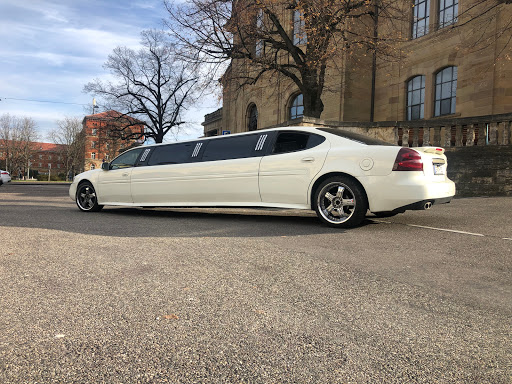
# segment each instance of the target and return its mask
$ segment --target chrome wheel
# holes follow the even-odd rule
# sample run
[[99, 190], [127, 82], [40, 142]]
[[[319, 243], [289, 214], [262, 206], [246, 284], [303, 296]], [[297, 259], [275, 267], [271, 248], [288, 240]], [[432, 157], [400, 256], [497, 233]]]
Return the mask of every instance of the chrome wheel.
[[96, 193], [93, 187], [90, 183], [82, 183], [78, 188], [76, 195], [76, 203], [80, 210], [85, 211], [99, 211], [103, 206], [98, 205]]
[[315, 209], [320, 219], [328, 225], [336, 227], [352, 227], [361, 223], [364, 219], [367, 208], [367, 204], [366, 197], [360, 185], [348, 178], [342, 177], [338, 177], [324, 181], [317, 190], [315, 204]]

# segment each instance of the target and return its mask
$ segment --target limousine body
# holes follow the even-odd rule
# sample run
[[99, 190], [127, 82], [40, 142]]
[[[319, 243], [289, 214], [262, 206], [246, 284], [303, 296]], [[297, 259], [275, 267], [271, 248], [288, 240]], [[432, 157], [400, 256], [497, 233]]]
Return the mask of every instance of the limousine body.
[[144, 207], [272, 207], [315, 210], [321, 221], [330, 226], [347, 228], [359, 225], [364, 219], [368, 210], [378, 216], [389, 216], [409, 210], [429, 209], [433, 204], [448, 203], [455, 194], [455, 184], [446, 177], [447, 162], [444, 149], [435, 147], [405, 148], [353, 133], [330, 128], [287, 127], [173, 143], [142, 146], [128, 150], [109, 163], [103, 163], [102, 168], [85, 172], [75, 177], [68, 193], [81, 211], [99, 211], [104, 205]]

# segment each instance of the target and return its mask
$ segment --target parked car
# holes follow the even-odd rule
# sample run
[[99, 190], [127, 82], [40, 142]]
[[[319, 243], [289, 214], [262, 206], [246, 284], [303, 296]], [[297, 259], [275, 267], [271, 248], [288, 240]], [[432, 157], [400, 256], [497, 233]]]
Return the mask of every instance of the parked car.
[[11, 181], [11, 177], [8, 171], [0, 170], [0, 177], [3, 183], [7, 183]]
[[81, 211], [98, 211], [105, 205], [147, 207], [166, 207], [235, 206], [291, 208], [315, 210], [320, 220], [330, 226], [347, 228], [360, 225], [369, 210], [379, 216], [387, 216], [406, 211], [429, 209], [432, 205], [449, 202], [455, 194], [455, 184], [447, 178], [447, 162], [444, 149], [435, 147], [405, 148], [353, 133], [329, 128], [286, 127], [182, 142], [138, 147], [125, 152], [109, 163], [104, 163], [101, 168], [76, 175], [68, 193]]

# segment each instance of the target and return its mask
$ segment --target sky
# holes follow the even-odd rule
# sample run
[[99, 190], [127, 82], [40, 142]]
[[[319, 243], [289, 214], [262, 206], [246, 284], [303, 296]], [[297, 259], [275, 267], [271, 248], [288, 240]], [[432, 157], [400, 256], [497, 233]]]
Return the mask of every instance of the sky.
[[[0, 0], [0, 115], [7, 113], [16, 116], [33, 118], [37, 125], [41, 142], [49, 142], [48, 132], [56, 126], [56, 122], [66, 116], [82, 118], [92, 112], [92, 95], [82, 93], [83, 86], [96, 78], [107, 79], [110, 75], [102, 68], [109, 54], [118, 46], [125, 46], [136, 49], [139, 45], [140, 32], [145, 29], [162, 29], [166, 11], [161, 0]], [[185, 113], [185, 120], [191, 124], [186, 133], [179, 135], [178, 140], [202, 136], [203, 129], [201, 125], [205, 114], [210, 113], [221, 106], [214, 96], [204, 97], [198, 105]]]

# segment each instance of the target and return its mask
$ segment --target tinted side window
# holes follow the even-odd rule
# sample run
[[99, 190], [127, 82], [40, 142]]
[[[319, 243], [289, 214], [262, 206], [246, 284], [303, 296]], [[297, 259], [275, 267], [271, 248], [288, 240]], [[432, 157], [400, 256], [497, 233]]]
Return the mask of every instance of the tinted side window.
[[180, 144], [175, 144], [155, 147], [148, 162], [148, 165], [178, 164], [185, 163], [189, 161], [193, 150], [195, 147], [196, 143], [182, 143]]
[[245, 136], [234, 137], [230, 137], [208, 140], [206, 148], [202, 157], [202, 161], [208, 161], [223, 160], [252, 157], [254, 152], [259, 135], [243, 135]]
[[279, 133], [276, 141], [274, 145], [273, 154], [276, 154], [290, 152], [306, 149], [308, 143], [309, 135], [308, 133], [290, 132], [283, 132]]
[[122, 154], [115, 159], [110, 163], [110, 169], [128, 168], [134, 166], [136, 161], [140, 154], [143, 150], [143, 148], [139, 148], [137, 149], [131, 150]]

